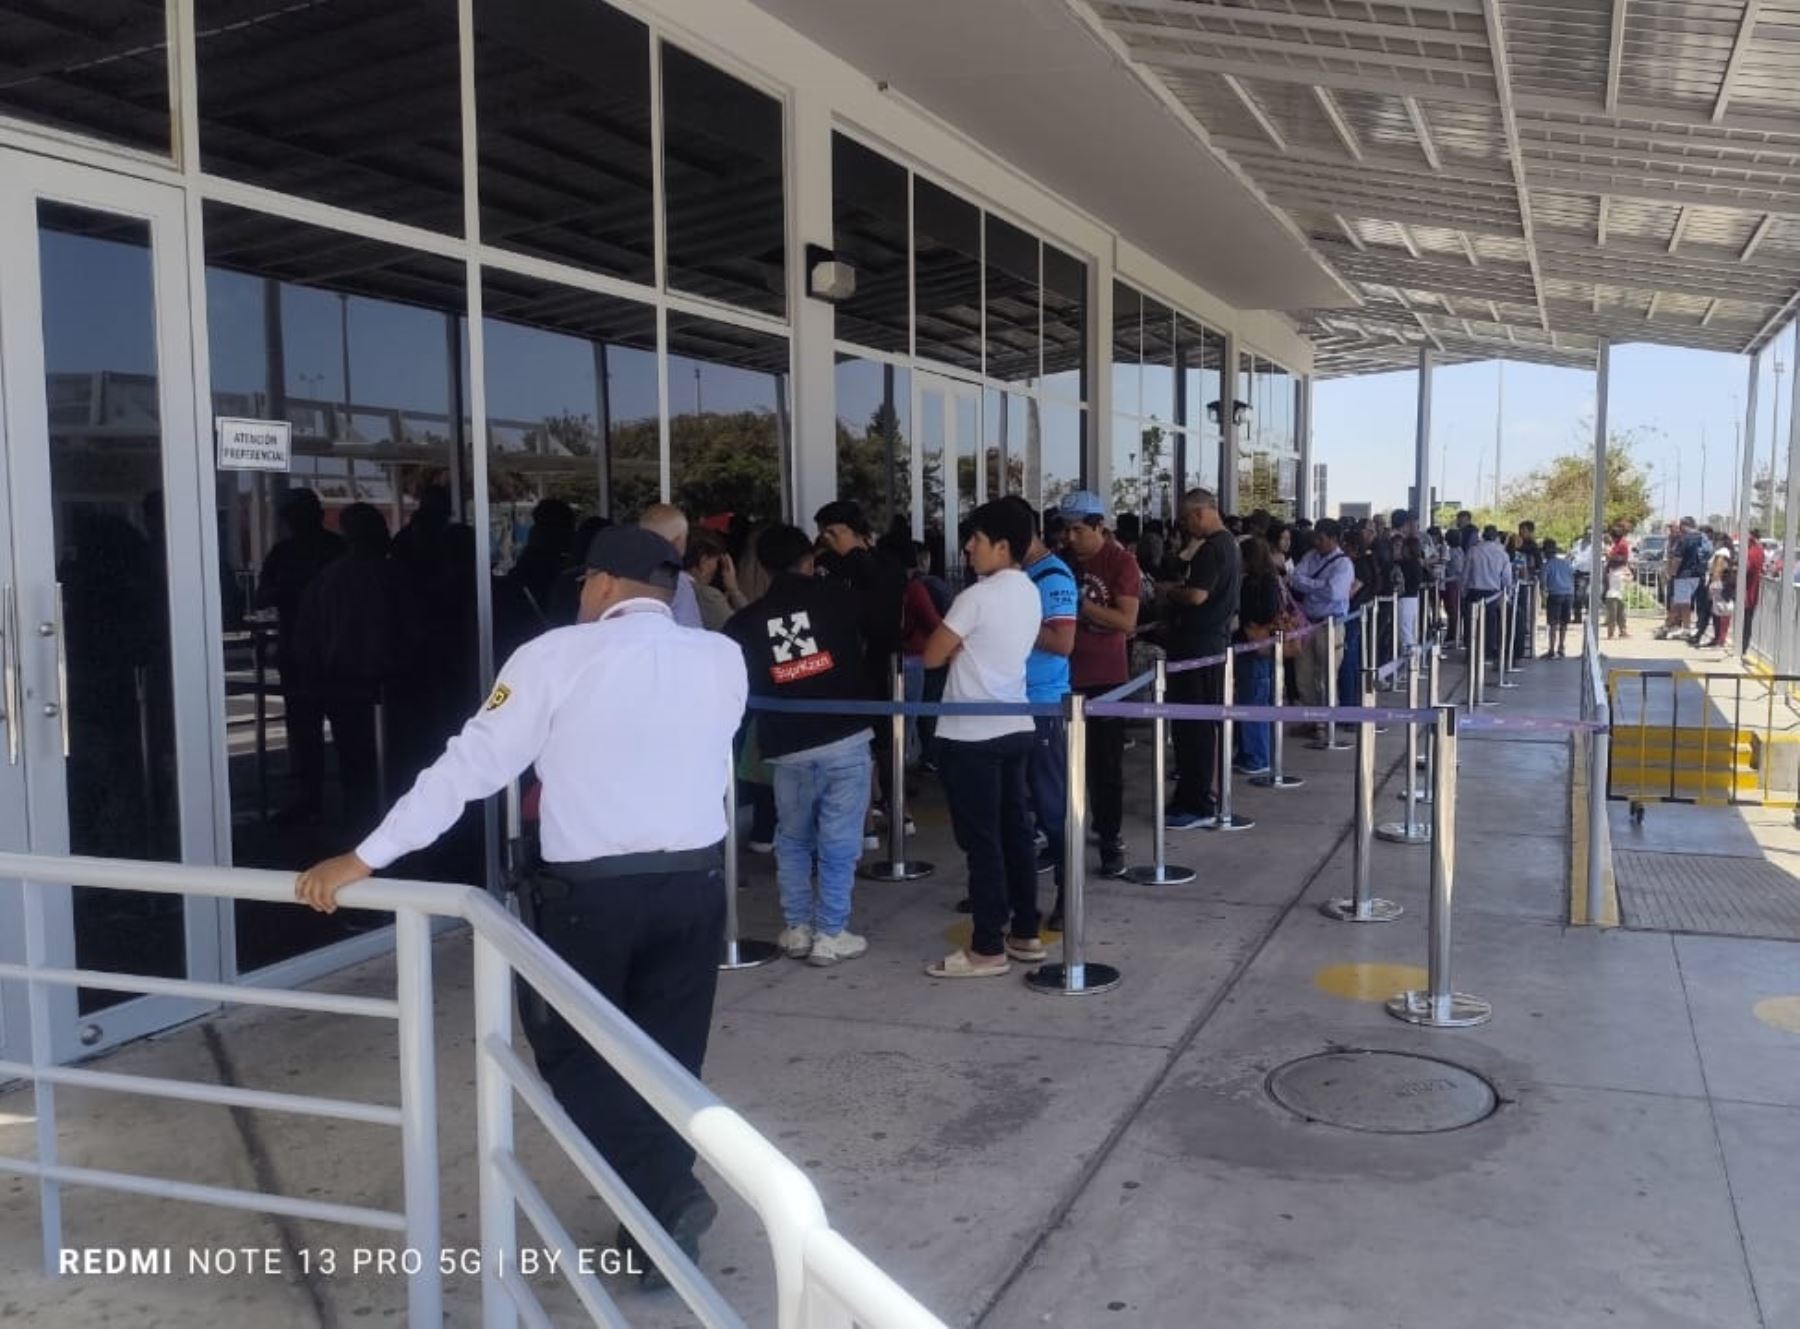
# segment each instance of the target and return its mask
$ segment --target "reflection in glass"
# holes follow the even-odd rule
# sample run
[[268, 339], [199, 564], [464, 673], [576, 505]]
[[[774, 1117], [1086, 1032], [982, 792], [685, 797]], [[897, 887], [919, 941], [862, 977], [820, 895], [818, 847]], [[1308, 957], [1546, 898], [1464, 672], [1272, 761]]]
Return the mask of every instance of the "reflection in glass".
[[296, 4], [291, 0], [195, 0], [201, 156], [207, 172], [397, 221], [459, 235], [463, 229], [457, 0], [336, 0], [330, 4]]
[[791, 434], [788, 395], [789, 353], [787, 339], [697, 317], [670, 313], [668, 324], [671, 500], [695, 522], [710, 519], [737, 527], [785, 519]]
[[985, 244], [986, 376], [1034, 387], [1040, 375], [1040, 306], [1039, 241], [1019, 228], [991, 215], [985, 215]]
[[783, 107], [780, 102], [672, 45], [662, 43], [662, 77], [667, 276], [670, 288], [779, 316], [786, 310]]
[[946, 557], [946, 540], [954, 536], [954, 530], [947, 530], [945, 472], [948, 440], [945, 393], [933, 384], [922, 384], [919, 397], [919, 413], [916, 423], [922, 460], [923, 520], [924, 540], [938, 566], [933, 569], [941, 575], [950, 564]]
[[842, 134], [834, 132], [832, 169], [834, 234], [833, 245], [838, 257], [856, 269], [856, 293], [836, 305], [836, 334], [839, 340], [890, 352], [908, 353], [911, 349], [908, 256], [908, 174], [905, 168]]
[[1147, 297], [1142, 302], [1142, 394], [1139, 414], [1167, 426], [1175, 421], [1175, 332], [1173, 310]]
[[80, 3], [46, 4], [30, 0], [0, 0], [0, 112], [31, 122], [77, 132], [162, 155], [172, 154], [166, 19], [160, 0], [84, 0]]
[[[163, 451], [150, 227], [143, 222], [57, 204], [38, 206], [38, 235], [49, 434], [50, 500], [66, 669], [68, 757], [65, 768], [70, 853], [178, 862], [181, 848], [176, 797], [167, 546], [164, 526]], [[78, 888], [72, 893], [77, 967], [170, 977], [185, 976], [184, 903], [179, 896]], [[128, 995], [80, 990], [83, 1013], [125, 1001]]]
[[885, 363], [838, 355], [835, 379], [837, 419], [837, 496], [859, 502], [877, 533], [897, 520], [910, 532], [912, 511], [911, 488], [910, 370]]
[[1087, 266], [1080, 260], [1047, 243], [1042, 248], [1043, 282], [1043, 366], [1045, 393], [1073, 401], [1086, 401], [1087, 341]]
[[1046, 401], [1041, 408], [1042, 446], [1042, 477], [1039, 491], [1041, 504], [1047, 506], [1085, 485], [1085, 409], [1066, 403]]
[[[466, 519], [470, 503], [462, 264], [212, 203], [205, 210], [207, 312], [214, 414], [292, 422], [292, 473], [217, 472], [219, 547], [249, 612], [225, 637], [226, 717], [234, 863], [295, 870], [363, 837], [479, 701], [475, 534]], [[387, 921], [380, 915], [343, 911], [331, 916], [241, 901], [236, 907], [239, 966], [254, 969]], [[481, 819], [477, 809], [437, 844], [394, 865], [397, 876], [468, 882], [484, 880]]]
[[527, 7], [510, 0], [476, 0], [474, 10], [482, 239], [487, 244], [553, 259], [647, 284], [654, 282], [654, 226], [649, 33], [645, 24], [595, 0], [541, 0]]
[[[1180, 315], [1177, 320], [1178, 393], [1178, 419], [1188, 432], [1184, 455], [1182, 488], [1204, 487], [1218, 491], [1223, 428], [1208, 406], [1220, 401], [1225, 349], [1224, 336]], [[1230, 410], [1228, 402], [1219, 409]]]
[[982, 320], [981, 212], [975, 206], [922, 178], [914, 178], [914, 226], [916, 305], [916, 355], [979, 373], [983, 364]]
[[1024, 395], [989, 389], [984, 392], [986, 457], [986, 495], [989, 499], [1008, 494], [1023, 495], [1036, 505], [1038, 488], [1035, 478], [1028, 486], [1028, 476], [1035, 477], [1041, 470], [1039, 424], [1036, 399]]
[[1113, 326], [1111, 331], [1113, 360], [1113, 410], [1134, 416], [1140, 413], [1142, 381], [1142, 297], [1135, 289], [1115, 280], [1113, 288]]

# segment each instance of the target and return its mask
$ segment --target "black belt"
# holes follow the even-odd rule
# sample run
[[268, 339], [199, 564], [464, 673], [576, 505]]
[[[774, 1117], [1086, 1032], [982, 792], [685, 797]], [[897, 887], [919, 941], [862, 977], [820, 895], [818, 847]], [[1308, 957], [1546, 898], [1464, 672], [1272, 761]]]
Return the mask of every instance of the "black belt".
[[573, 884], [580, 884], [633, 876], [666, 874], [720, 868], [724, 862], [723, 842], [706, 847], [675, 851], [651, 851], [609, 856], [574, 862], [546, 862], [543, 866], [544, 873]]

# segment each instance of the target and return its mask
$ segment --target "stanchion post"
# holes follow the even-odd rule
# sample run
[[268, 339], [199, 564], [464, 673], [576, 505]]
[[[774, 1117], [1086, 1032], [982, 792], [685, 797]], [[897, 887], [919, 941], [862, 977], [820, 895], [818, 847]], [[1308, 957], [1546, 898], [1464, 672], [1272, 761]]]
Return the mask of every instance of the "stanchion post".
[[[857, 874], [865, 879], [889, 882], [907, 882], [930, 876], [935, 870], [932, 863], [907, 859], [905, 849], [905, 715], [897, 709], [892, 718], [888, 821], [888, 857], [884, 860], [859, 865]], [[895, 659], [893, 699], [897, 706], [905, 702], [904, 659], [897, 655]]]
[[1517, 645], [1517, 629], [1519, 584], [1515, 583], [1501, 592], [1500, 649], [1497, 687], [1506, 690], [1516, 689], [1521, 685], [1511, 676], [1517, 673], [1517, 665], [1513, 658]]
[[719, 967], [722, 972], [751, 968], [770, 963], [781, 954], [780, 948], [771, 942], [740, 938], [738, 910], [739, 869], [735, 754], [727, 754], [725, 808], [727, 825], [724, 848], [725, 856], [723, 878], [726, 901], [726, 915], [723, 954]]
[[[1379, 664], [1379, 653], [1375, 646], [1375, 637], [1379, 634], [1378, 599], [1372, 599], [1365, 603], [1361, 611], [1361, 625], [1359, 629], [1359, 667], [1357, 678], [1366, 681], [1368, 690], [1373, 691], [1381, 688], [1381, 678]], [[1376, 724], [1375, 734], [1387, 733], [1386, 725]]]
[[[1429, 828], [1420, 823], [1416, 809], [1420, 795], [1417, 787], [1420, 746], [1420, 725], [1416, 720], [1407, 724], [1406, 788], [1400, 793], [1405, 806], [1404, 821], [1399, 823], [1386, 823], [1376, 829], [1376, 835], [1384, 841], [1405, 844], [1422, 844], [1430, 842]], [[1419, 708], [1419, 669], [1408, 669], [1407, 705], [1415, 711]], [[1421, 647], [1414, 646], [1415, 659]]]
[[[1278, 720], [1271, 724], [1271, 766], [1268, 774], [1251, 777], [1250, 783], [1258, 787], [1277, 789], [1289, 789], [1303, 786], [1304, 780], [1286, 774], [1284, 768], [1285, 740], [1285, 722]], [[1286, 706], [1285, 650], [1286, 633], [1278, 629], [1273, 635], [1272, 660], [1272, 705], [1279, 710]]]
[[[1220, 723], [1217, 759], [1219, 787], [1219, 796], [1213, 829], [1223, 831], [1247, 830], [1255, 826], [1253, 819], [1236, 815], [1233, 810], [1233, 783], [1232, 752], [1235, 734], [1235, 722], [1227, 716]], [[1228, 644], [1223, 663], [1223, 704], [1228, 708], [1235, 704], [1236, 653]]]
[[[1324, 624], [1325, 646], [1326, 699], [1328, 708], [1335, 710], [1338, 706], [1338, 641], [1339, 623], [1335, 617], [1327, 617]], [[1324, 739], [1312, 742], [1309, 746], [1318, 750], [1340, 751], [1349, 750], [1353, 745], [1340, 739], [1336, 719], [1328, 719]]]
[[1027, 974], [1024, 981], [1032, 991], [1062, 995], [1082, 995], [1110, 990], [1123, 980], [1120, 971], [1111, 965], [1087, 963], [1085, 956], [1085, 891], [1087, 819], [1086, 761], [1085, 699], [1077, 692], [1066, 696], [1066, 759], [1068, 773], [1065, 812], [1065, 926], [1062, 938], [1063, 961], [1039, 966]]
[[1457, 773], [1458, 715], [1454, 706], [1439, 707], [1434, 733], [1434, 790], [1429, 913], [1428, 989], [1400, 993], [1386, 1003], [1388, 1014], [1409, 1023], [1431, 1027], [1467, 1027], [1484, 1023], [1492, 1017], [1492, 1005], [1480, 998], [1455, 992], [1451, 982], [1452, 920], [1455, 871], [1455, 820]]
[[1400, 604], [1402, 597], [1398, 592], [1386, 597], [1389, 605], [1389, 638], [1390, 650], [1389, 661], [1397, 666], [1389, 677], [1384, 691], [1397, 691], [1399, 686], [1398, 677], [1398, 665], [1401, 660]]
[[[1351, 897], [1329, 900], [1319, 907], [1323, 914], [1336, 920], [1364, 923], [1393, 921], [1402, 915], [1404, 908], [1393, 902], [1372, 896], [1372, 844], [1376, 751], [1375, 726], [1366, 717], [1357, 724], [1357, 755], [1353, 833], [1353, 876]], [[1361, 706], [1366, 710], [1375, 706], [1375, 671], [1366, 669], [1361, 672]]]
[[[1153, 864], [1129, 867], [1126, 878], [1138, 884], [1163, 885], [1180, 885], [1194, 881], [1198, 873], [1190, 867], [1168, 864], [1166, 860], [1167, 829], [1165, 824], [1167, 777], [1167, 720], [1159, 711], [1153, 719]], [[1165, 704], [1167, 689], [1166, 659], [1159, 658], [1155, 660], [1152, 699], [1158, 709]], [[1077, 772], [1070, 775], [1071, 780], [1082, 777]], [[1068, 912], [1068, 902], [1065, 897], [1065, 918]]]

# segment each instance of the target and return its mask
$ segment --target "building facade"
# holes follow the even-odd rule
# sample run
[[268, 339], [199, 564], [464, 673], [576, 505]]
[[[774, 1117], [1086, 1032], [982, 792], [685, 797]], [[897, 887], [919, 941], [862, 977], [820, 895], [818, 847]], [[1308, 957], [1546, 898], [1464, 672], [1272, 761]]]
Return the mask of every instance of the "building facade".
[[[1168, 257], [1165, 184], [1115, 191], [1092, 170], [1053, 179], [1054, 134], [1025, 162], [1005, 98], [990, 117], [955, 115], [842, 54], [832, 5], [735, 0], [404, 0], [298, 7], [275, 0], [117, 0], [61, 11], [0, 2], [0, 47], [23, 73], [0, 84], [0, 623], [8, 655], [0, 848], [291, 870], [351, 843], [454, 731], [505, 654], [558, 617], [564, 560], [594, 519], [624, 521], [661, 499], [731, 539], [844, 494], [952, 563], [958, 516], [1001, 492], [1045, 503], [1085, 485], [1124, 510], [1169, 519], [1183, 487], [1206, 483], [1251, 506], [1301, 510], [1311, 347], [1283, 317], [1229, 304], [1199, 261]], [[40, 918], [16, 886], [0, 882], [0, 954], [33, 936], [70, 967], [294, 983], [383, 947], [374, 920], [239, 903], [49, 891]], [[60, 1055], [101, 1048], [198, 1013], [192, 1003], [81, 990], [51, 1011]], [[496, 880], [501, 836], [495, 810], [474, 808], [443, 844], [396, 867], [416, 879]], [[828, 254], [856, 269], [856, 292], [830, 301], [811, 294], [811, 271]], [[0, 983], [1, 1031], [24, 1029], [22, 994]], [[1087, 93], [1148, 116], [1135, 91], [1094, 82]], [[1064, 14], [1021, 39], [1068, 43]], [[943, 32], [900, 63], [943, 58]], [[1039, 98], [1043, 119], [1085, 110]]]

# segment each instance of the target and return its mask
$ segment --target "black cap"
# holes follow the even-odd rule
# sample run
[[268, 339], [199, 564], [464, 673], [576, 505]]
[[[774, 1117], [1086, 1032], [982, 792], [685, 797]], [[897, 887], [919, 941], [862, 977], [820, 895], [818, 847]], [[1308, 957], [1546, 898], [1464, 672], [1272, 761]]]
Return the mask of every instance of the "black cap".
[[621, 526], [603, 530], [596, 535], [587, 550], [585, 565], [589, 572], [605, 572], [620, 578], [668, 589], [676, 587], [683, 561], [672, 544], [655, 532], [635, 526]]

